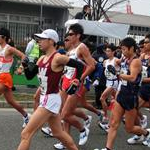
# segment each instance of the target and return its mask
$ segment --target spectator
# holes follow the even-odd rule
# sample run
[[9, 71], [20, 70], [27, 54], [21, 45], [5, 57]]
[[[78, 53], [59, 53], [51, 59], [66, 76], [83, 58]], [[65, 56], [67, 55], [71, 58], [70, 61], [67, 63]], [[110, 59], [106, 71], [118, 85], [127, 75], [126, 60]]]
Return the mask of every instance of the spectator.
[[29, 60], [33, 62], [38, 59], [40, 55], [39, 46], [34, 37], [34, 35], [32, 35], [32, 37], [30, 38], [32, 38], [30, 42], [29, 40], [29, 44], [28, 42], [25, 52], [25, 53], [29, 59]]
[[75, 19], [79, 19], [92, 20], [91, 11], [91, 9], [89, 5], [85, 5], [83, 8], [83, 11], [82, 12], [78, 12], [75, 16]]
[[56, 48], [58, 53], [62, 54], [66, 54], [65, 45], [63, 41], [58, 41], [60, 42], [57, 42]]
[[[95, 103], [97, 107], [97, 108], [101, 108], [102, 106], [101, 107], [100, 97], [104, 90], [105, 90], [106, 86], [106, 78], [104, 74], [104, 72], [103, 72], [98, 85], [94, 85], [95, 87]], [[104, 44], [100, 44], [97, 48], [98, 49], [94, 51], [92, 55], [95, 60], [103, 65], [104, 60], [108, 58], [107, 57], [104, 51], [106, 47]]]

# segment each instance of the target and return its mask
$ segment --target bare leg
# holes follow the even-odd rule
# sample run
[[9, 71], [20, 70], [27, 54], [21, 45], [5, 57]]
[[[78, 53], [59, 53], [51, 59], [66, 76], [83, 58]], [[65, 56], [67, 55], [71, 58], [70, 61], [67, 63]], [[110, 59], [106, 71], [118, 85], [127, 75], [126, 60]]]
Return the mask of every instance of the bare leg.
[[137, 116], [137, 110], [135, 109], [133, 109], [129, 111], [125, 111], [125, 127], [127, 132], [132, 133], [138, 135], [146, 135], [147, 134], [147, 130], [143, 129], [139, 126], [135, 126], [135, 120]]
[[66, 146], [68, 150], [78, 150], [78, 149], [70, 136], [64, 131], [63, 130], [61, 124], [61, 120], [59, 115], [55, 115], [51, 117], [50, 116], [49, 123], [49, 124], [52, 130], [52, 132], [54, 136], [55, 137], [60, 140], [63, 144], [64, 145]]
[[4, 96], [6, 100], [8, 103], [9, 104], [24, 116], [28, 115], [27, 114], [27, 113], [20, 104], [15, 101], [13, 97], [13, 94], [11, 89], [5, 89], [4, 94]]
[[113, 147], [114, 142], [117, 134], [117, 130], [120, 124], [122, 117], [124, 113], [124, 110], [123, 109], [118, 102], [115, 101], [114, 105], [114, 109], [112, 110], [112, 114], [111, 118], [112, 117], [111, 119], [110, 126], [107, 138], [107, 142], [106, 147], [110, 149], [114, 148]]
[[62, 107], [62, 111], [61, 115], [63, 120], [69, 123], [75, 127], [80, 131], [82, 131], [84, 129], [83, 125], [79, 122], [77, 117], [73, 114], [75, 109], [76, 109], [78, 101], [78, 96], [76, 95], [71, 95], [73, 96], [68, 96], [68, 98], [67, 98], [63, 108]]
[[37, 108], [35, 112], [33, 114], [30, 120], [29, 121], [29, 122], [23, 131], [22, 130], [21, 137], [21, 141], [19, 146], [17, 150], [29, 150], [31, 140], [36, 131], [47, 121], [48, 121], [49, 117], [52, 116], [52, 113], [51, 113], [47, 110], [44, 108]]

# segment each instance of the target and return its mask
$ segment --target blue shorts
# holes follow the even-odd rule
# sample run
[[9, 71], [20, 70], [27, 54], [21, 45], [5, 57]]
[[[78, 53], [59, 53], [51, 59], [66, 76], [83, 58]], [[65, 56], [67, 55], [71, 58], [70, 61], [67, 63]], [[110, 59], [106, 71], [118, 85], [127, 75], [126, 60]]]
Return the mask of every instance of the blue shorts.
[[149, 86], [145, 85], [142, 85], [139, 91], [139, 97], [143, 99], [144, 101], [149, 102], [150, 100], [150, 86], [148, 85]]
[[123, 109], [128, 111], [134, 109], [134, 108], [138, 108], [138, 93], [131, 92], [133, 91], [131, 90], [130, 90], [121, 86], [121, 88], [120, 92], [119, 92], [117, 97], [117, 101], [121, 106]]

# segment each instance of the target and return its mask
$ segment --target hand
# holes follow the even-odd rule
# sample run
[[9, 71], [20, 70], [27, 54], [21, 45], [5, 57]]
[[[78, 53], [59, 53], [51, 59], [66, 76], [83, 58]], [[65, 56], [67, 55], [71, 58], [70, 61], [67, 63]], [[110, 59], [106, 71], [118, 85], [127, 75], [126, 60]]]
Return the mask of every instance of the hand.
[[74, 79], [73, 81], [72, 79], [70, 86], [69, 86], [67, 90], [66, 88], [66, 93], [70, 95], [75, 94], [78, 89], [79, 85], [79, 83], [80, 83], [78, 79]]
[[22, 61], [22, 65], [24, 68], [28, 66], [29, 60], [28, 56], [27, 58], [26, 56]]

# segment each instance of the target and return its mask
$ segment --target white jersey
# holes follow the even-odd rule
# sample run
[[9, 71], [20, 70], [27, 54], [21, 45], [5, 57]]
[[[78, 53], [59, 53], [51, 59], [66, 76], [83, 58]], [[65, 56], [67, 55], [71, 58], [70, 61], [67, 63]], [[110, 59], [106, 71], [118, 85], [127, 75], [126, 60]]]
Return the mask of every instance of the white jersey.
[[119, 68], [116, 68], [115, 63], [116, 57], [115, 57], [111, 60], [109, 59], [105, 60], [105, 67], [104, 65], [105, 69], [105, 72], [104, 72], [107, 79], [109, 80], [113, 80], [117, 79], [117, 76], [112, 74], [112, 73], [108, 71], [107, 66], [110, 65], [114, 66], [117, 70]]
[[[64, 68], [65, 72], [65, 74], [64, 74], [68, 79], [72, 79], [76, 74], [76, 68], [71, 67], [67, 66], [65, 66], [65, 70]], [[79, 47], [75, 48], [67, 53], [67, 56], [72, 59], [82, 62], [83, 62], [79, 57], [78, 59], [77, 52], [78, 48]]]
[[0, 45], [0, 73], [6, 73], [10, 72], [10, 69], [12, 65], [13, 61], [12, 57], [11, 59], [7, 59], [5, 58], [5, 54], [6, 50], [10, 47], [7, 43], [3, 49]]

